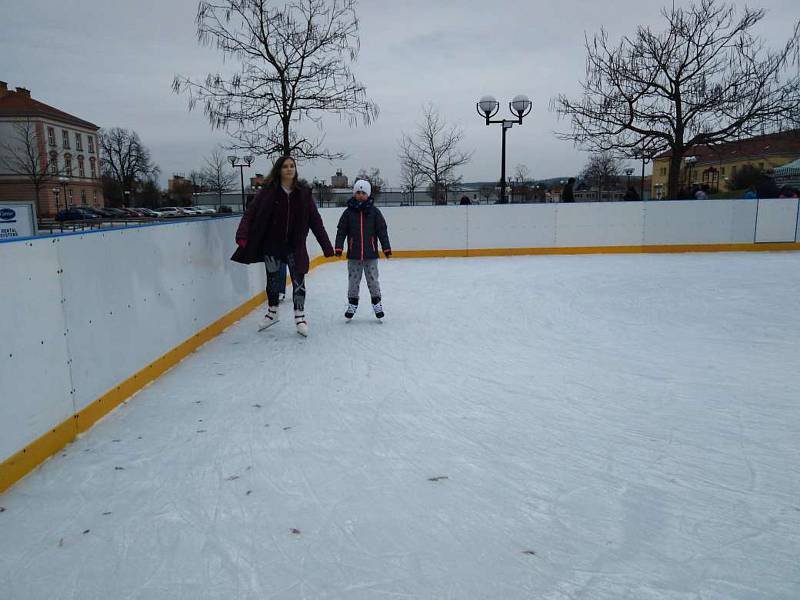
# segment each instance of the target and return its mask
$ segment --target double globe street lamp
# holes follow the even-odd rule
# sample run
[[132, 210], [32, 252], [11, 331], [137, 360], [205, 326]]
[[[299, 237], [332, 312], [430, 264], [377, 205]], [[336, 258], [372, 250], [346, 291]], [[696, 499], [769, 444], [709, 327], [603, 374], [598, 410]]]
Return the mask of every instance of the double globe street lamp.
[[497, 123], [502, 124], [502, 146], [501, 169], [501, 187], [500, 204], [506, 203], [506, 179], [505, 174], [506, 152], [506, 133], [515, 123], [521, 125], [524, 117], [530, 113], [532, 108], [532, 103], [526, 95], [517, 95], [509, 104], [509, 111], [516, 116], [516, 119], [510, 120], [504, 119], [496, 120], [492, 120], [499, 110], [499, 102], [492, 96], [488, 95], [484, 97], [475, 105], [479, 115], [484, 118], [487, 126], [493, 123]]
[[241, 188], [241, 196], [242, 212], [244, 213], [246, 209], [245, 190], [244, 186], [243, 171], [243, 167], [250, 167], [254, 159], [254, 156], [249, 155], [242, 157], [241, 162], [238, 156], [234, 155], [230, 155], [227, 157], [233, 168], [240, 168]]

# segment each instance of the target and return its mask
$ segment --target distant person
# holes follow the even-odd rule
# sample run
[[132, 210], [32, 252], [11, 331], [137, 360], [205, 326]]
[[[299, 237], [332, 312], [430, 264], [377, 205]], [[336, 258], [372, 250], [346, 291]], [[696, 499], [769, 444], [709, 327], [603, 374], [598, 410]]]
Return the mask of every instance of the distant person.
[[471, 205], [471, 202], [468, 196], [465, 195], [461, 197], [459, 205]]
[[575, 203], [574, 192], [574, 188], [576, 180], [574, 177], [570, 177], [567, 182], [562, 191], [561, 198], [561, 202]]
[[778, 197], [783, 198], [789, 199], [798, 198], [798, 193], [794, 188], [785, 185], [780, 189]]
[[693, 195], [694, 199], [699, 200], [704, 200], [708, 199], [708, 195], [702, 187], [698, 186], [694, 186], [693, 191]]
[[335, 241], [335, 256], [342, 256], [345, 240], [347, 240], [348, 278], [348, 305], [344, 316], [348, 321], [352, 319], [358, 307], [362, 275], [366, 278], [375, 316], [381, 320], [384, 316], [378, 270], [378, 241], [382, 247], [385, 258], [390, 258], [392, 253], [389, 241], [386, 222], [380, 210], [374, 206], [370, 182], [363, 180], [357, 180], [354, 185], [353, 196], [339, 219]]
[[266, 289], [268, 301], [268, 311], [259, 327], [259, 332], [277, 323], [280, 291], [285, 283], [285, 275], [281, 282], [281, 264], [286, 263], [292, 281], [296, 331], [303, 336], [308, 336], [308, 327], [304, 311], [306, 292], [304, 279], [309, 269], [309, 258], [305, 243], [310, 229], [313, 232], [326, 257], [333, 256], [334, 252], [316, 205], [313, 200], [310, 188], [298, 181], [296, 164], [293, 158], [284, 155], [276, 161], [264, 187], [248, 205], [236, 233], [237, 248], [231, 259], [244, 264], [264, 262], [267, 276]]
[[752, 186], [749, 186], [745, 193], [743, 197], [745, 199], [758, 199], [758, 195], [755, 185], [750, 185]]
[[623, 195], [623, 200], [628, 201], [639, 201], [640, 197], [636, 190], [632, 186], [628, 186], [627, 190], [624, 196]]

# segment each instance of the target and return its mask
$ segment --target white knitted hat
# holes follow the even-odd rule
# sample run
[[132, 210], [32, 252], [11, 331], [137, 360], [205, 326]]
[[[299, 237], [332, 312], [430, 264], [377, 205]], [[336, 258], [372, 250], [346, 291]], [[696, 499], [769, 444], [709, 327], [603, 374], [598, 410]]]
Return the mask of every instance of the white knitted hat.
[[355, 193], [360, 191], [365, 193], [369, 197], [371, 194], [371, 186], [369, 182], [365, 180], [357, 180], [354, 185], [353, 190], [353, 194], [355, 197]]

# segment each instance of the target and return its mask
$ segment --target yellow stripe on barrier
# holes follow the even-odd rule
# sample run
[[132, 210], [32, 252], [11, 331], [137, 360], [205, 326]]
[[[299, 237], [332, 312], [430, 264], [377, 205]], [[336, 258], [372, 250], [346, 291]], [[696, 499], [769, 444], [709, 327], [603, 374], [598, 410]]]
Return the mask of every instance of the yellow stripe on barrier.
[[[141, 370], [109, 391], [86, 407], [0, 464], [0, 494], [7, 489], [69, 443], [116, 407], [231, 325], [245, 316], [266, 300], [266, 292], [261, 292], [145, 367]], [[718, 244], [606, 246], [559, 248], [518, 248], [451, 250], [421, 250], [393, 251], [393, 258], [432, 258], [529, 255], [667, 253], [766, 251], [800, 251], [800, 243], [782, 243], [736, 244]], [[327, 263], [345, 260], [340, 258], [315, 257], [310, 263], [310, 270]]]

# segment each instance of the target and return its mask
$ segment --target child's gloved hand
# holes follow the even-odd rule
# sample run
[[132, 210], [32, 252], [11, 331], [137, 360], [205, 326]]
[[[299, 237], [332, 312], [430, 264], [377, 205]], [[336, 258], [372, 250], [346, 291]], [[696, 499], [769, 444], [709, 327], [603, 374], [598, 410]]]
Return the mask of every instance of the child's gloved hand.
[[385, 258], [389, 259], [392, 255], [392, 253], [391, 249], [384, 251]]
[[241, 248], [245, 248], [247, 244], [247, 240], [245, 239], [236, 239], [236, 244]]
[[342, 255], [342, 251], [340, 250], [336, 250], [335, 252], [335, 256], [337, 257], [341, 257]]

